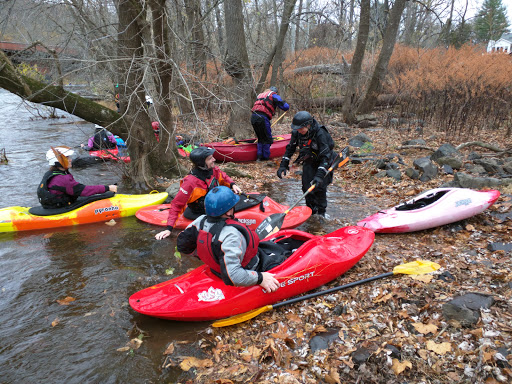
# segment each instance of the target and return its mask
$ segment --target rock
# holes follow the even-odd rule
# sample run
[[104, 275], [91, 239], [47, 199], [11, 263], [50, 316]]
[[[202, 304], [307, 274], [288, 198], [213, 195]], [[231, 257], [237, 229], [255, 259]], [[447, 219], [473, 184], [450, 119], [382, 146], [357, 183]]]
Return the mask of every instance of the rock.
[[450, 282], [455, 281], [455, 277], [448, 271], [444, 271], [444, 272], [438, 275], [437, 274], [437, 279], [442, 280], [442, 281], [450, 283]]
[[474, 152], [469, 153], [467, 157], [468, 161], [469, 160], [481, 159], [481, 158], [480, 154], [477, 153], [473, 151]]
[[401, 357], [401, 351], [395, 346], [391, 344], [387, 344], [384, 348], [390, 351], [391, 351], [390, 356], [395, 358], [400, 359]]
[[377, 119], [376, 115], [370, 114], [365, 114], [361, 115], [357, 115], [356, 118], [356, 119], [358, 123], [365, 120], [376, 121]]
[[429, 181], [436, 177], [438, 173], [438, 170], [436, 166], [432, 163], [428, 157], [423, 157], [425, 158], [416, 159], [413, 163], [414, 167], [420, 171], [420, 176], [419, 180], [425, 182], [425, 181]]
[[381, 171], [376, 174], [375, 175], [376, 178], [382, 178], [387, 176], [387, 171], [383, 170], [385, 171]]
[[443, 156], [434, 161], [441, 166], [445, 165], [449, 165], [451, 168], [456, 169], [461, 169], [463, 164], [461, 160], [455, 157], [449, 156]]
[[358, 349], [351, 354], [352, 360], [354, 364], [359, 365], [363, 364], [367, 361], [371, 354], [368, 349], [367, 349], [363, 347], [359, 347]]
[[446, 174], [454, 175], [454, 171], [452, 167], [446, 164], [445, 163], [442, 167], [443, 172]]
[[377, 125], [377, 121], [363, 120], [357, 124], [357, 127], [360, 128], [366, 128], [373, 127]]
[[364, 133], [360, 133], [353, 137], [353, 139], [359, 140], [363, 142], [372, 142], [372, 140]]
[[405, 170], [405, 174], [410, 178], [414, 180], [420, 179], [419, 178], [420, 176], [418, 171], [412, 168], [408, 168]]
[[475, 174], [485, 174], [486, 172], [484, 168], [480, 165], [476, 165], [471, 163], [472, 164], [467, 164], [463, 167], [469, 172]]
[[493, 252], [501, 250], [506, 252], [508, 253], [512, 252], [512, 243], [508, 243], [494, 242], [496, 243], [492, 243], [487, 246], [487, 249]]
[[499, 179], [493, 178], [487, 177], [489, 178], [481, 177], [475, 177], [466, 174], [462, 172], [455, 173], [453, 182], [455, 186], [466, 188], [475, 189], [479, 190], [485, 188], [497, 188], [501, 184]]
[[503, 168], [499, 165], [495, 159], [476, 159], [475, 161], [474, 159], [474, 164], [480, 165], [484, 168], [487, 173], [492, 174], [503, 173]]
[[401, 179], [401, 174], [399, 170], [397, 169], [387, 169], [386, 172], [386, 176], [395, 179], [396, 181], [400, 181]]
[[171, 184], [167, 187], [166, 191], [168, 194], [170, 199], [174, 198], [178, 192], [180, 187], [180, 182], [176, 182]]
[[457, 320], [462, 326], [467, 327], [474, 325], [477, 323], [480, 317], [480, 308], [489, 309], [495, 301], [492, 296], [476, 293], [470, 293], [456, 297], [449, 302], [444, 304], [442, 309], [444, 317], [448, 320]]
[[[236, 164], [230, 162], [222, 168], [223, 171], [230, 176], [239, 177], [249, 178], [252, 179], [252, 175], [249, 174], [240, 170]], [[272, 163], [270, 162], [270, 164], [274, 164]]]
[[460, 153], [450, 144], [442, 144], [430, 157], [431, 161], [435, 161], [440, 158], [448, 156], [452, 156], [460, 155]]
[[374, 162], [376, 169], [386, 169], [387, 162], [383, 159], [379, 159]]
[[399, 169], [399, 165], [398, 164], [394, 162], [391, 162], [386, 165], [386, 169], [391, 170], [397, 170]]
[[360, 140], [354, 138], [350, 138], [348, 144], [354, 147], [361, 148], [364, 144], [364, 142]]
[[310, 347], [312, 352], [323, 349], [327, 349], [330, 343], [339, 339], [338, 332], [340, 331], [336, 329], [332, 329], [327, 332], [322, 333], [314, 336], [309, 342]]

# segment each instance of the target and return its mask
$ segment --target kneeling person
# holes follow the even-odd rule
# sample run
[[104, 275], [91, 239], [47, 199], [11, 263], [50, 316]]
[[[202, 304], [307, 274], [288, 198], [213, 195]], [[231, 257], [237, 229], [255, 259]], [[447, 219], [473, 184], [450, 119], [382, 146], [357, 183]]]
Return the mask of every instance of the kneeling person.
[[205, 199], [205, 206], [206, 214], [199, 217], [180, 233], [177, 240], [177, 250], [186, 254], [193, 253], [209, 266], [213, 273], [220, 277], [226, 285], [247, 286], [259, 285], [268, 292], [276, 291], [279, 287], [279, 283], [272, 273], [266, 272], [286, 260], [285, 250], [279, 253], [280, 248], [279, 244], [264, 242], [260, 243], [257, 234], [247, 226], [234, 218], [234, 207], [240, 198], [225, 186], [220, 186], [210, 190]]

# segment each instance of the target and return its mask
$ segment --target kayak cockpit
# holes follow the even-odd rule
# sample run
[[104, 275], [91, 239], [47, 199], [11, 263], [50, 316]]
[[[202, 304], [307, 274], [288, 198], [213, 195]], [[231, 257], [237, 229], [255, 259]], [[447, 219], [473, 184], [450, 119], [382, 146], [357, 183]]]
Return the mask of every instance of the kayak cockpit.
[[116, 193], [108, 191], [102, 194], [98, 194], [90, 196], [84, 197], [79, 197], [76, 202], [65, 207], [50, 209], [44, 208], [41, 206], [33, 207], [29, 209], [29, 213], [36, 216], [49, 216], [61, 214], [65, 213], [70, 212], [83, 206], [96, 201], [113, 197]]
[[440, 190], [435, 192], [427, 194], [423, 196], [418, 199], [414, 199], [400, 205], [395, 208], [397, 211], [407, 211], [419, 209], [427, 206], [437, 201], [451, 190]]

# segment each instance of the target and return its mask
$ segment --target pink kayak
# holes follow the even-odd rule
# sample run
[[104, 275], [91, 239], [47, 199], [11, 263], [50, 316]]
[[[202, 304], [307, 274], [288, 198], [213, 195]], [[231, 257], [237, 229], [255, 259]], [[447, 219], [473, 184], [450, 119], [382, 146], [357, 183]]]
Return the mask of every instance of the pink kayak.
[[[266, 195], [261, 203], [252, 207], [239, 211], [235, 212], [235, 217], [240, 221], [255, 230], [264, 219], [274, 213], [282, 213], [290, 207], [278, 203], [267, 196]], [[168, 210], [172, 204], [161, 204], [145, 207], [136, 212], [136, 217], [143, 221], [154, 225], [167, 226]], [[311, 216], [312, 212], [310, 208], [306, 206], [299, 206], [293, 208], [285, 217], [282, 228], [284, 229], [297, 227], [303, 223]], [[176, 229], [183, 229], [193, 221], [180, 215], [175, 225]]]
[[463, 188], [437, 188], [425, 192], [404, 203], [391, 208], [380, 211], [358, 222], [357, 225], [368, 228], [375, 232], [384, 233], [397, 233], [418, 231], [443, 225], [469, 218], [482, 212], [496, 202], [500, 195], [500, 191], [494, 190], [479, 191]]
[[370, 248], [375, 236], [373, 232], [364, 228], [352, 226], [342, 228], [323, 236], [317, 236], [296, 230], [284, 230], [270, 236], [266, 240], [274, 239], [277, 243], [288, 244], [297, 249], [282, 264], [270, 270], [280, 282], [280, 287], [276, 292], [266, 293], [259, 285], [248, 287], [238, 287], [225, 285], [222, 280], [211, 272], [209, 268], [203, 265], [181, 276], [134, 293], [129, 299], [130, 306], [139, 313], [165, 319], [185, 321], [203, 321], [223, 318], [246, 312], [265, 305], [275, 303], [318, 287], [340, 276], [354, 266]]

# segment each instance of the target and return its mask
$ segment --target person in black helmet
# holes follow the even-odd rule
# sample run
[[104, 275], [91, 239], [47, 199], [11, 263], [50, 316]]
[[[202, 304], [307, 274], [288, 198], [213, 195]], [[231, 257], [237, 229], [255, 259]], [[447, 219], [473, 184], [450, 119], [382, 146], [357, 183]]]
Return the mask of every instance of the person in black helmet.
[[264, 91], [257, 96], [257, 99], [252, 109], [251, 123], [258, 139], [257, 150], [257, 156], [259, 161], [269, 159], [270, 155], [270, 147], [273, 142], [270, 120], [271, 120], [275, 112], [275, 108], [277, 107], [286, 112], [289, 108], [288, 103], [284, 102], [278, 94], [277, 87], [271, 86], [270, 88]]
[[180, 183], [180, 189], [172, 201], [167, 222], [167, 229], [155, 235], [156, 240], [160, 240], [169, 236], [180, 214], [183, 214], [186, 219], [194, 220], [205, 213], [204, 203], [204, 199], [209, 190], [217, 186], [225, 186], [231, 188], [235, 194], [240, 194], [242, 191], [227, 174], [215, 166], [215, 159], [213, 156], [215, 149], [207, 147], [200, 147], [192, 150], [189, 157], [194, 166], [190, 172]]
[[332, 172], [327, 176], [327, 171], [337, 154], [333, 150], [334, 142], [331, 136], [325, 127], [318, 124], [318, 123], [308, 111], [301, 111], [296, 113], [292, 121], [292, 133], [290, 142], [287, 146], [276, 175], [280, 178], [289, 171], [289, 163], [291, 158], [295, 152], [297, 147], [299, 148], [299, 155], [294, 163], [303, 165], [302, 182], [302, 189], [304, 193], [311, 185], [315, 184], [316, 186], [306, 197], [306, 205], [312, 209], [312, 213], [320, 215], [325, 217], [327, 204], [327, 187], [332, 181]]

